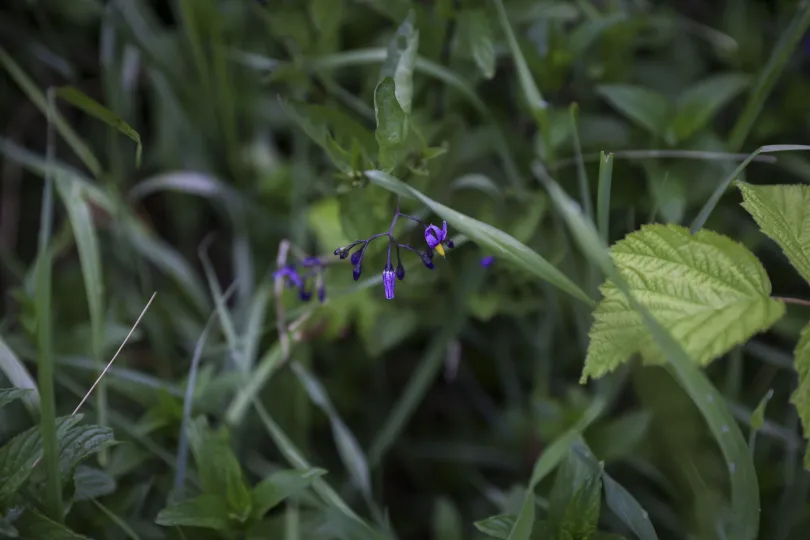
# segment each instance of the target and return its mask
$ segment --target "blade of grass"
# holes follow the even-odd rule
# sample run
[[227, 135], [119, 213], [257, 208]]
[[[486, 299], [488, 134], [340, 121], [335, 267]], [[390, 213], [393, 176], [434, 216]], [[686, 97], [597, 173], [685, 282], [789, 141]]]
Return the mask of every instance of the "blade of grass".
[[101, 175], [102, 169], [98, 160], [87, 145], [76, 133], [54, 107], [51, 107], [45, 95], [37, 86], [6, 52], [1, 46], [0, 48], [0, 62], [15, 82], [40, 111], [44, 115], [50, 119], [64, 139], [92, 174], [97, 177]]
[[[649, 149], [647, 150], [636, 150], [616, 151], [612, 153], [615, 159], [641, 160], [648, 159], [660, 159], [664, 158], [709, 161], [742, 161], [749, 157], [749, 154], [743, 153], [713, 152], [707, 151], [687, 150]], [[554, 167], [549, 167], [553, 171], [578, 164], [575, 157], [562, 159], [556, 162]], [[601, 153], [583, 154], [583, 159], [586, 163], [597, 161], [601, 158]], [[757, 156], [753, 161], [767, 163], [777, 163], [776, 157], [768, 156]]]
[[671, 335], [635, 298], [613, 265], [608, 247], [601, 240], [592, 223], [584, 219], [578, 207], [545, 172], [538, 162], [535, 166], [535, 173], [544, 184], [558, 210], [562, 215], [584, 254], [598, 265], [606, 276], [625, 294], [634, 310], [638, 311], [657, 344], [666, 356], [670, 370], [701, 412], [720, 448], [725, 460], [730, 477], [731, 510], [729, 538], [744, 540], [754, 540], [758, 535], [760, 510], [759, 491], [756, 471], [741, 432], [719, 393], [676, 340]]
[[132, 540], [140, 540], [140, 538], [134, 530], [120, 517], [95, 499], [91, 497], [90, 501], [108, 518], [116, 525], [117, 525], [126, 536]]
[[[185, 481], [188, 459], [188, 427], [191, 420], [191, 412], [196, 381], [199, 369], [199, 365], [208, 335], [219, 315], [218, 309], [215, 309], [210, 315], [195, 345], [187, 379], [184, 397], [181, 424], [178, 439], [178, 445], [174, 483], [175, 490], [181, 489]], [[226, 302], [236, 289], [234, 282], [222, 295], [222, 301]]]
[[[284, 432], [275, 422], [258, 399], [254, 399], [253, 404], [262, 422], [279, 450], [294, 468], [311, 468], [310, 464]], [[313, 488], [320, 496], [328, 504], [362, 525], [366, 524], [321, 477], [312, 482]]]
[[578, 108], [578, 104], [574, 103], [569, 107], [569, 118], [572, 130], [576, 161], [581, 203], [584, 207], [587, 218], [593, 220], [594, 218], [588, 176], [582, 156], [582, 150], [577, 126]]
[[612, 185], [613, 159], [613, 153], [606, 155], [603, 151], [600, 156], [599, 167], [597, 203], [597, 220], [600, 236], [605, 244], [609, 244], [609, 231], [610, 201]]
[[38, 412], [40, 407], [40, 395], [36, 384], [27, 369], [14, 352], [1, 337], [0, 339], [0, 370], [2, 370], [8, 379], [15, 387], [32, 390], [23, 397], [23, 402], [34, 417]]
[[314, 404], [320, 408], [328, 417], [332, 428], [333, 436], [340, 457], [354, 484], [361, 492], [368, 505], [373, 505], [368, 461], [355, 437], [340, 417], [320, 382], [299, 362], [292, 362], [291, 366], [294, 373]]
[[[104, 285], [100, 251], [95, 227], [89, 206], [83, 197], [79, 183], [57, 182], [56, 187], [67, 210], [78, 252], [88, 307], [91, 327], [91, 351], [99, 373], [104, 365], [105, 316], [104, 301]], [[107, 385], [103, 380], [98, 388], [97, 401], [98, 423], [102, 426], [107, 426]], [[109, 453], [105, 448], [99, 455], [100, 464], [105, 465]]]
[[136, 167], [140, 167], [142, 154], [142, 145], [140, 136], [137, 131], [115, 113], [74, 87], [70, 86], [66, 86], [57, 89], [56, 95], [67, 102], [110, 126], [129, 138], [136, 143], [136, 154], [135, 159]]
[[[59, 523], [64, 523], [64, 516], [58, 446], [56, 435], [56, 415], [54, 381], [54, 368], [52, 346], [52, 255], [50, 247], [54, 208], [53, 195], [53, 177], [47, 173], [43, 192], [36, 264], [35, 307], [37, 316], [38, 380], [41, 398], [40, 421], [46, 482], [46, 505], [48, 516]], [[55, 153], [53, 130], [53, 119], [54, 101], [53, 94], [49, 92], [47, 104], [47, 163], [51, 162]]]
[[730, 174], [723, 179], [707, 201], [691, 225], [691, 231], [694, 235], [702, 228], [724, 193], [732, 183], [742, 172], [759, 154], [792, 151], [805, 151], [810, 150], [810, 146], [796, 145], [770, 145], [760, 147], [752, 153]]
[[376, 185], [407, 198], [419, 200], [454, 228], [468, 236], [471, 240], [492, 251], [497, 257], [509, 260], [539, 278], [555, 286], [588, 304], [594, 303], [589, 295], [563, 273], [544, 258], [513, 237], [496, 228], [458, 212], [433, 200], [419, 191], [388, 174], [381, 171], [366, 171], [365, 175]]
[[780, 39], [752, 89], [744, 109], [731, 131], [727, 147], [730, 151], [735, 152], [741, 149], [775, 84], [786, 65], [793, 51], [810, 26], [810, 1], [802, 0], [798, 5], [794, 16], [789, 26], [781, 35]]

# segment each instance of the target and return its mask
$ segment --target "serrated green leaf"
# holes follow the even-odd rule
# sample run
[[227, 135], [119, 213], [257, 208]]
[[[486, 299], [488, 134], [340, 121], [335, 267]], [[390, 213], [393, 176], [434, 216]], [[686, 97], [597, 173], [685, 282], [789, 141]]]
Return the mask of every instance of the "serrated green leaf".
[[252, 511], [252, 500], [250, 491], [244, 480], [241, 467], [229, 444], [228, 435], [226, 428], [214, 431], [210, 428], [204, 417], [200, 417], [189, 423], [188, 434], [189, 443], [196, 462], [204, 492], [208, 495], [215, 495], [224, 499], [226, 503], [226, 511], [230, 512], [230, 516], [243, 522]]
[[311, 485], [313, 481], [326, 473], [324, 469], [312, 468], [281, 471], [274, 473], [255, 486], [252, 491], [253, 509], [253, 517], [262, 518], [267, 512], [286, 499]]
[[0, 408], [2, 408], [13, 401], [24, 397], [31, 391], [23, 388], [10, 388], [8, 389], [0, 389]]
[[486, 79], [491, 79], [495, 73], [495, 54], [492, 27], [490, 23], [490, 19], [487, 15], [486, 11], [482, 9], [477, 9], [467, 13], [461, 18], [460, 23], [464, 27], [465, 44], [469, 49], [471, 55], [482, 74]]
[[20, 533], [23, 538], [57, 540], [89, 540], [88, 537], [82, 535], [75, 532], [35, 510], [27, 510], [15, 524]]
[[[415, 27], [415, 13], [411, 11], [399, 27], [396, 33], [388, 45], [386, 58], [382, 66], [380, 75], [382, 79], [391, 78], [395, 86], [395, 96], [403, 112], [407, 115], [411, 113], [412, 107], [413, 85], [413, 73], [416, 61], [419, 43], [419, 32]], [[376, 103], [376, 91], [375, 93], [375, 105]]]
[[141, 138], [137, 131], [133, 128], [118, 115], [82, 92], [76, 88], [71, 86], [66, 86], [56, 89], [56, 95], [60, 98], [90, 115], [112, 127], [136, 143], [136, 155], [135, 159], [136, 167], [140, 167], [141, 162], [142, 148]]
[[760, 186], [739, 182], [738, 186], [743, 196], [743, 206], [752, 216], [762, 231], [780, 246], [791, 263], [805, 280], [810, 284], [810, 186], [802, 185], [782, 185]]
[[[646, 225], [612, 247], [611, 252], [616, 268], [636, 298], [683, 347], [695, 362], [704, 366], [757, 333], [766, 330], [784, 314], [785, 305], [781, 302], [770, 298], [771, 284], [759, 260], [743, 246], [724, 236], [704, 230], [692, 236], [686, 228], [674, 225]], [[583, 383], [589, 377], [600, 377], [628, 361], [633, 354], [640, 353], [646, 362], [663, 364], [665, 359], [637, 311], [631, 308], [625, 295], [608, 280], [601, 288], [603, 297], [594, 313], [595, 320], [590, 332], [590, 342], [582, 377]]]
[[[798, 376], [799, 381], [797, 387], [790, 397], [790, 401], [796, 408], [802, 424], [805, 439], [810, 440], [810, 323], [804, 327], [802, 331], [794, 352], [794, 361]], [[805, 469], [810, 470], [810, 446], [805, 454], [804, 465]]]
[[707, 125], [721, 108], [745, 89], [751, 81], [750, 76], [739, 73], [728, 73], [718, 75], [708, 78], [693, 85], [680, 94], [676, 102], [676, 110], [674, 120], [674, 130], [678, 139], [682, 140], [687, 138]]
[[665, 96], [646, 88], [629, 85], [617, 84], [615, 85], [602, 85], [597, 88], [597, 92], [616, 109], [637, 124], [646, 129], [654, 135], [661, 137], [665, 136], [672, 113], [672, 106]]
[[116, 444], [111, 428], [94, 425], [80, 425], [70, 429], [63, 435], [57, 431], [58, 436], [60, 457], [60, 470], [64, 476], [72, 474], [78, 463], [91, 455]]
[[228, 502], [222, 495], [212, 494], [204, 494], [193, 499], [170, 506], [160, 511], [156, 518], [155, 523], [164, 526], [185, 526], [207, 528], [224, 531], [229, 529], [229, 521]]
[[[41, 457], [42, 449], [42, 440], [39, 426], [34, 426], [16, 436], [0, 448], [0, 502], [5, 500], [16, 492], [34, 471], [32, 465]], [[57, 439], [62, 440], [71, 428], [81, 420], [81, 414], [70, 417], [57, 419]]]
[[397, 99], [395, 93], [395, 84], [392, 78], [386, 77], [376, 86], [374, 94], [374, 102], [377, 127], [375, 135], [379, 148], [379, 160], [382, 167], [388, 170], [392, 169], [404, 159], [406, 152], [406, 140], [408, 128], [407, 116]]

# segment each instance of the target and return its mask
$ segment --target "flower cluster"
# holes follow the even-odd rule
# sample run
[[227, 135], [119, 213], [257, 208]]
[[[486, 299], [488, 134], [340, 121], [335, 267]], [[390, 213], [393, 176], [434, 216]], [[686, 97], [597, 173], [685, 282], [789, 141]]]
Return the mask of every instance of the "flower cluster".
[[311, 299], [313, 288], [310, 283], [314, 281], [314, 287], [317, 291], [318, 300], [323, 303], [325, 301], [326, 293], [324, 285], [323, 274], [328, 262], [318, 257], [306, 257], [299, 263], [295, 263], [287, 265], [277, 270], [273, 275], [274, 277], [281, 277], [285, 279], [287, 287], [297, 287], [300, 299], [307, 302]]
[[[401, 249], [413, 252], [421, 258], [423, 264], [429, 269], [434, 269], [433, 257], [435, 252], [445, 257], [445, 251], [444, 247], [453, 248], [455, 243], [447, 237], [447, 225], [444, 221], [441, 229], [433, 224], [428, 225], [417, 218], [402, 213], [397, 209], [387, 232], [375, 234], [366, 239], [357, 241], [347, 246], [337, 248], [333, 253], [343, 259], [349, 257], [353, 268], [353, 280], [358, 280], [362, 271], [362, 264], [367, 248], [373, 240], [383, 237], [388, 237], [388, 250], [386, 263], [382, 273], [383, 283], [386, 299], [394, 299], [396, 279], [403, 280], [405, 276], [405, 269], [402, 264], [400, 253]], [[410, 245], [398, 242], [394, 235], [394, 228], [399, 217], [409, 219], [424, 227], [424, 237], [428, 248], [422, 251]], [[397, 264], [395, 268], [391, 260], [392, 250], [395, 250]]]

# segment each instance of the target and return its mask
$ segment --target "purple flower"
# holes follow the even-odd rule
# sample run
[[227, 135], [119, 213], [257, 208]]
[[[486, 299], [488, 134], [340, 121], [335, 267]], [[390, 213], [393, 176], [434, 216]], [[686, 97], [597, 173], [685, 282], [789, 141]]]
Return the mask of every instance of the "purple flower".
[[288, 287], [293, 286], [299, 287], [299, 288], [303, 286], [303, 281], [298, 273], [293, 266], [285, 266], [273, 273], [273, 277], [279, 277], [286, 278], [286, 283]]
[[494, 256], [484, 256], [480, 261], [481, 266], [485, 268], [489, 268], [493, 264], [495, 259]]
[[402, 280], [404, 280], [405, 274], [405, 268], [399, 261], [395, 271], [397, 279]]
[[386, 298], [389, 300], [394, 298], [395, 285], [396, 281], [396, 274], [389, 264], [385, 268], [382, 273], [384, 289]]
[[446, 256], [443, 248], [442, 243], [447, 238], [447, 226], [446, 221], [443, 221], [443, 225], [441, 230], [436, 226], [432, 224], [427, 227], [425, 231], [425, 239], [429, 247], [434, 250], [442, 256]]

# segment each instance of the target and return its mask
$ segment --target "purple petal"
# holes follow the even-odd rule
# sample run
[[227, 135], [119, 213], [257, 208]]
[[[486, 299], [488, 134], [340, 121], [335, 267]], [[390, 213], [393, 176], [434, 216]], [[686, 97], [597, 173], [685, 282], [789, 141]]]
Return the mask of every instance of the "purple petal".
[[444, 241], [447, 236], [447, 225], [446, 221], [443, 221], [442, 231], [441, 232], [440, 241]]
[[485, 268], [489, 268], [493, 264], [495, 259], [494, 256], [486, 256], [482, 258], [480, 262], [481, 266]]
[[443, 239], [441, 230], [437, 226], [430, 224], [425, 231], [425, 239], [429, 247], [433, 249], [440, 244], [442, 239]]
[[390, 269], [385, 269], [382, 274], [383, 278], [383, 282], [386, 299], [390, 300], [394, 298], [395, 285], [396, 279], [396, 275], [394, 271]]

